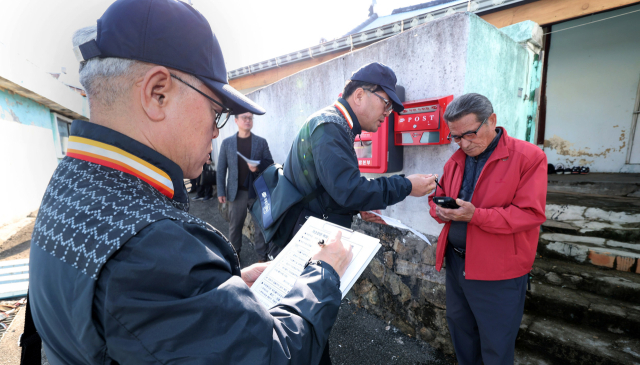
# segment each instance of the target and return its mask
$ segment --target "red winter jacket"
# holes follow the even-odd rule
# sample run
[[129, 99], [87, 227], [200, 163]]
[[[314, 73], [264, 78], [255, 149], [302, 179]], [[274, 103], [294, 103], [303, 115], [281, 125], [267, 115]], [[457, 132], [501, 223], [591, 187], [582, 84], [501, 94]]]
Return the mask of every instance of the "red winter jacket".
[[[467, 227], [465, 270], [465, 278], [471, 280], [503, 280], [519, 277], [529, 272], [534, 261], [538, 242], [540, 225], [546, 220], [545, 211], [547, 188], [547, 157], [536, 145], [507, 136], [505, 128], [498, 127], [503, 129], [503, 135], [484, 167], [477, 182], [471, 202], [476, 208], [473, 216]], [[437, 188], [436, 192], [429, 197], [430, 213], [433, 218], [440, 223], [445, 223], [436, 216], [436, 206], [433, 202], [433, 195], [457, 197], [462, 184], [466, 155], [460, 148], [445, 164], [443, 175], [439, 181], [444, 189]], [[436, 269], [440, 271], [443, 264], [448, 235], [451, 223], [447, 221], [437, 241]]]

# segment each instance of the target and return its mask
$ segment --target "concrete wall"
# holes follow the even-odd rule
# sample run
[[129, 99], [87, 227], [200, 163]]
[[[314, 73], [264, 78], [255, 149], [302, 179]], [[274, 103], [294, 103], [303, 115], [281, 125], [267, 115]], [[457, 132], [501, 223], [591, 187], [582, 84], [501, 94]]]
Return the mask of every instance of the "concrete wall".
[[[545, 150], [550, 164], [561, 163], [567, 166], [584, 165], [597, 172], [640, 172], [640, 164], [626, 165], [625, 161], [630, 143], [629, 139], [634, 105], [640, 77], [640, 46], [638, 27], [640, 23], [640, 12], [552, 34], [549, 53], [547, 83], [547, 115], [545, 133]], [[640, 9], [640, 5], [621, 9], [559, 24], [552, 27], [554, 31]]]
[[[57, 165], [57, 162], [52, 135], [52, 130], [39, 126], [35, 122], [31, 125], [26, 125], [10, 120], [0, 119], [0, 169], [2, 176], [0, 183], [0, 226], [11, 223], [25, 217], [30, 213], [38, 209], [47, 185]], [[6, 96], [0, 90], [0, 97]], [[51, 119], [47, 114], [46, 118], [50, 123]], [[41, 119], [38, 123], [45, 121]]]
[[[405, 86], [407, 101], [450, 95], [458, 96], [468, 92], [479, 92], [485, 94], [493, 101], [498, 117], [498, 124], [506, 127], [509, 133], [519, 138], [525, 138], [527, 114], [530, 110], [525, 99], [529, 84], [529, 67], [532, 62], [532, 55], [526, 49], [498, 30], [473, 14], [458, 13], [407, 31], [399, 35], [293, 75], [247, 95], [267, 110], [267, 114], [255, 117], [254, 132], [268, 140], [275, 162], [284, 163], [293, 139], [308, 116], [335, 101], [352, 72], [364, 64], [375, 61], [381, 62], [391, 67], [396, 73], [399, 84]], [[423, 173], [433, 173], [442, 174], [443, 165], [457, 149], [457, 145], [404, 147], [404, 174]], [[424, 233], [437, 236], [442, 228], [428, 214], [427, 198], [408, 197], [405, 201], [387, 208], [384, 214], [394, 217]], [[221, 139], [235, 134], [238, 128], [234, 126], [221, 130]], [[524, 89], [523, 95], [518, 97], [518, 88]], [[368, 178], [380, 175], [367, 174]]]
[[71, 90], [68, 87], [17, 54], [9, 52], [4, 45], [0, 44], [0, 154], [0, 169], [3, 177], [0, 181], [0, 226], [7, 224], [24, 217], [38, 208], [47, 185], [61, 155], [57, 151], [60, 144], [57, 125], [52, 108], [71, 116], [88, 117], [89, 111], [86, 98]]

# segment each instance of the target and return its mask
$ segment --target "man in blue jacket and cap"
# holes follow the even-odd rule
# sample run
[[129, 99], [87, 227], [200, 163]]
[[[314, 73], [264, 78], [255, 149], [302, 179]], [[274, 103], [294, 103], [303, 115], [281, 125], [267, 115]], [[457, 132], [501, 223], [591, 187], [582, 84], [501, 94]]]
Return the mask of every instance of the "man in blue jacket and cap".
[[[363, 219], [375, 222], [384, 223], [381, 219], [365, 211], [383, 209], [404, 200], [408, 196], [422, 197], [435, 189], [435, 175], [416, 174], [406, 177], [398, 175], [371, 179], [361, 176], [354, 146], [357, 136], [363, 131], [376, 132], [392, 111], [400, 112], [405, 109], [396, 93], [396, 76], [391, 68], [377, 61], [363, 66], [355, 72], [346, 83], [341, 97], [333, 104], [311, 115], [303, 125], [294, 141], [284, 166], [284, 175], [298, 190], [302, 195], [306, 196], [316, 191], [322, 192], [304, 206], [293, 233], [303, 224], [306, 217], [313, 216], [350, 228], [353, 216], [360, 213]], [[321, 364], [331, 364], [327, 346], [321, 360]], [[272, 247], [270, 255], [274, 256], [281, 251], [282, 247]]]
[[245, 364], [317, 364], [341, 303], [340, 279], [351, 259], [351, 248], [341, 242], [338, 235], [314, 255], [288, 295], [274, 308], [265, 308], [249, 289], [268, 264], [257, 264], [242, 270], [232, 245], [218, 230], [188, 213], [189, 202], [182, 178], [198, 177], [211, 149], [211, 139], [216, 137], [230, 115], [248, 112], [261, 115], [266, 111], [229, 86], [222, 53], [206, 19], [191, 6], [176, 0], [118, 0], [108, 8], [95, 26], [81, 29], [73, 37], [80, 63], [80, 81], [86, 89], [91, 109], [91, 121], [73, 121], [67, 155], [56, 169], [43, 199], [31, 240], [30, 287], [25, 333], [20, 342], [27, 359], [40, 363], [39, 334], [50, 364], [148, 364], [152, 363]]

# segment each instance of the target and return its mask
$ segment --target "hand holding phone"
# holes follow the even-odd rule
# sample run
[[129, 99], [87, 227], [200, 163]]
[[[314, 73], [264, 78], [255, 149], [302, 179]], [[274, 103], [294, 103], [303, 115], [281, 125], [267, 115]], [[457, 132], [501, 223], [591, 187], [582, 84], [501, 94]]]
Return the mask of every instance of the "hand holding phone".
[[456, 200], [450, 197], [445, 197], [437, 196], [433, 198], [433, 202], [437, 205], [444, 208], [451, 209], [457, 209], [461, 207], [456, 203]]

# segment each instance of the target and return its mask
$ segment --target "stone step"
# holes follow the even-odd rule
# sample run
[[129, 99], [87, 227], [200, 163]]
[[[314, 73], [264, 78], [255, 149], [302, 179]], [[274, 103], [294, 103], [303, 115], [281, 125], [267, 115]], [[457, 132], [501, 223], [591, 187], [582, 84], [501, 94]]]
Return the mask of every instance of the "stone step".
[[566, 288], [579, 290], [614, 299], [625, 301], [631, 303], [640, 303], [640, 275], [634, 273], [626, 272], [610, 269], [605, 269], [595, 266], [577, 264], [568, 261], [555, 259], [544, 256], [538, 256], [535, 261], [531, 273], [533, 277], [532, 283], [543, 283]]
[[586, 175], [548, 175], [548, 191], [552, 192], [569, 193], [579, 193], [596, 195], [617, 196], [640, 197], [640, 174], [632, 174], [628, 173], [620, 174], [591, 173]]
[[531, 286], [531, 290], [527, 292], [527, 298], [525, 304], [527, 313], [532, 313], [549, 317], [554, 317], [578, 325], [587, 326], [615, 334], [640, 338], [640, 303], [631, 303], [597, 295], [582, 291], [545, 284], [534, 281]]
[[547, 231], [557, 231], [580, 235], [595, 236], [626, 242], [640, 242], [640, 198], [596, 196], [572, 193], [556, 193], [550, 192], [547, 196], [546, 214], [547, 220], [542, 226]]
[[551, 359], [551, 364], [585, 365], [599, 364], [604, 365], [633, 364], [640, 364], [640, 339], [606, 332], [573, 324], [551, 317], [525, 314], [520, 329], [516, 343], [516, 346], [537, 354], [544, 354]]
[[526, 349], [523, 349], [519, 347], [516, 347], [515, 352], [514, 365], [552, 365], [554, 364], [553, 360], [545, 357], [539, 353], [534, 353]]
[[580, 236], [556, 233], [542, 233], [540, 237], [537, 252], [544, 257], [550, 257], [567, 260], [578, 263], [636, 273], [640, 273], [640, 243], [631, 243], [616, 241], [599, 237]]

